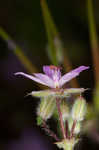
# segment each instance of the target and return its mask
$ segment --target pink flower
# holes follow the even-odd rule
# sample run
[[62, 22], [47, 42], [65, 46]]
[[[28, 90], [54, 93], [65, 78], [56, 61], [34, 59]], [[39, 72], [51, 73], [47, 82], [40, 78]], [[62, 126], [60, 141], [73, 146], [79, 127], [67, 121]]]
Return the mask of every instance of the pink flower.
[[35, 73], [32, 75], [27, 74], [22, 72], [18, 72], [14, 74], [17, 75], [21, 75], [32, 80], [34, 80], [34, 81], [49, 87], [52, 88], [61, 88], [64, 84], [68, 82], [80, 74], [80, 71], [81, 73], [84, 69], [85, 70], [90, 68], [87, 66], [81, 66], [73, 70], [68, 73], [64, 74], [66, 75], [61, 76], [61, 72], [59, 67], [53, 66], [43, 66], [43, 72], [46, 74], [40, 73]]

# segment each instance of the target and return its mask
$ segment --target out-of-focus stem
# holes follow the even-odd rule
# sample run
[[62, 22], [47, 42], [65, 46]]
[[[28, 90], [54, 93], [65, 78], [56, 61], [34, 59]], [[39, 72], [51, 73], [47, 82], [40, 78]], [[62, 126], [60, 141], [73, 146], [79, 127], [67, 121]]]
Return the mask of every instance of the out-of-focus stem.
[[[58, 59], [56, 54], [57, 52], [57, 48], [55, 46], [55, 38], [58, 38], [61, 42], [61, 39], [58, 31], [56, 26], [54, 22], [51, 14], [46, 2], [46, 0], [40, 0], [41, 4], [42, 12], [44, 20], [46, 30], [49, 44], [50, 46], [50, 50], [52, 54], [52, 58], [54, 59], [51, 60], [54, 65], [60, 65], [60, 63]], [[63, 65], [65, 70], [68, 72], [71, 70], [72, 70], [72, 66], [69, 59], [66, 54], [66, 51], [65, 51], [63, 46], [60, 50], [63, 56], [63, 61], [61, 62]], [[71, 86], [76, 88], [79, 87], [77, 82], [76, 78], [70, 81], [71, 85]]]
[[[25, 54], [23, 53], [21, 48], [15, 44], [15, 43], [7, 33], [0, 27], [0, 35], [4, 41], [6, 41], [8, 45], [8, 48], [12, 50], [12, 51], [18, 58], [23, 65], [27, 70], [30, 74], [31, 73], [38, 72], [38, 71], [35, 66], [31, 63], [27, 56], [23, 55]], [[41, 89], [45, 89], [44, 88], [42, 85], [38, 84], [38, 85]]]
[[95, 22], [93, 12], [92, 0], [87, 0], [87, 4], [88, 16], [88, 22], [89, 28], [90, 40], [92, 52], [93, 59], [93, 63], [95, 71], [95, 72], [94, 75], [95, 73], [96, 84], [99, 80], [99, 55], [98, 40], [96, 30]]
[[66, 139], [65, 128], [64, 130], [64, 125], [62, 117], [62, 115], [60, 107], [60, 99], [56, 98], [56, 104], [59, 116], [60, 125], [63, 136], [64, 139]]
[[4, 40], [7, 42], [9, 49], [11, 49], [13, 53], [17, 56], [24, 66], [28, 71], [30, 73], [37, 72], [37, 69], [36, 68], [29, 60], [24, 54], [19, 46], [17, 46], [7, 33], [0, 27], [0, 35], [3, 39]]
[[55, 36], [58, 36], [58, 33], [57, 33], [55, 25], [52, 20], [51, 13], [50, 15], [48, 7], [46, 1], [47, 0], [40, 0], [41, 4], [42, 13], [44, 21], [45, 26], [48, 39], [48, 42], [50, 46], [51, 57], [52, 55], [51, 60], [54, 65], [58, 65], [58, 61], [56, 57], [56, 51], [53, 39], [54, 39]]
[[24, 54], [19, 46], [17, 46], [7, 33], [1, 28], [0, 29], [0, 35], [3, 39], [4, 40], [7, 42], [9, 49], [11, 49], [13, 53], [17, 56], [18, 56], [19, 59], [27, 70], [28, 70], [29, 73], [37, 72], [37, 70], [29, 60]]
[[98, 95], [99, 91], [99, 52], [98, 39], [96, 31], [96, 27], [94, 18], [93, 11], [92, 0], [87, 0], [87, 6], [88, 14], [88, 18], [89, 24], [88, 24], [89, 26], [90, 40], [92, 52], [93, 59], [94, 71], [95, 69], [94, 73], [96, 84], [96, 88], [94, 94], [94, 102], [95, 108], [97, 111], [98, 113], [99, 111], [99, 99], [98, 101], [99, 97], [99, 93]]

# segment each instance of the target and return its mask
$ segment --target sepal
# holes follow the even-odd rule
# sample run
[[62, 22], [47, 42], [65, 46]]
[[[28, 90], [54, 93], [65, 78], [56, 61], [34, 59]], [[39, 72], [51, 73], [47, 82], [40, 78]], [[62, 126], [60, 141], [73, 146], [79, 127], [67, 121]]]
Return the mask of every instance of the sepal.
[[73, 107], [72, 106], [71, 116], [73, 120], [80, 121], [84, 120], [85, 115], [86, 113], [87, 107], [86, 100], [82, 97], [78, 97], [75, 101]]
[[62, 115], [63, 120], [64, 124], [67, 119], [68, 119], [69, 115], [69, 108], [65, 100], [62, 100], [60, 107]]
[[67, 97], [72, 95], [70, 94], [78, 94], [82, 93], [87, 89], [81, 88], [70, 88], [68, 89], [61, 89], [55, 90], [57, 89], [48, 90], [34, 91], [28, 94], [29, 95], [33, 96], [34, 97], [40, 97], [38, 98], [42, 97], [46, 97], [50, 96], [62, 98]]
[[[48, 119], [52, 117], [50, 116], [52, 116], [56, 105], [55, 100], [54, 98], [50, 96], [51, 97], [47, 97], [41, 98], [41, 99], [40, 103], [37, 109], [37, 115], [42, 118], [42, 119], [46, 121]], [[38, 119], [38, 121], [39, 121], [39, 120]]]

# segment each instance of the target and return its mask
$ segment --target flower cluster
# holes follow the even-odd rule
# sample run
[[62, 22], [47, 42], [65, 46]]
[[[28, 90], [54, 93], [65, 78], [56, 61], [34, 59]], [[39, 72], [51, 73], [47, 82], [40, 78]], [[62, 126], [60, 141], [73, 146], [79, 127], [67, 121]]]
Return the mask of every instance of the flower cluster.
[[[84, 98], [80, 96], [77, 98], [75, 100], [71, 110], [69, 108], [64, 98], [70, 96], [72, 95], [70, 94], [76, 94], [84, 92], [86, 90], [83, 88], [71, 88], [65, 89], [63, 88], [64, 84], [68, 82], [79, 75], [80, 73], [81, 72], [87, 69], [89, 69], [89, 67], [85, 66], [81, 66], [69, 72], [62, 76], [61, 73], [61, 69], [62, 68], [51, 65], [52, 66], [43, 66], [43, 70], [44, 74], [42, 73], [33, 73], [33, 75], [31, 75], [21, 72], [15, 73], [15, 75], [21, 75], [32, 80], [36, 82], [44, 85], [50, 87], [50, 89], [38, 91], [33, 91], [30, 93], [29, 94], [33, 96], [38, 97], [42, 100], [41, 101], [37, 109], [37, 124], [42, 126], [48, 134], [54, 138], [57, 142], [55, 143], [59, 148], [63, 148], [65, 150], [73, 149], [73, 148], [78, 141], [79, 140], [76, 135], [79, 134], [81, 127], [81, 123], [83, 120], [85, 116], [86, 110], [86, 102]], [[62, 132], [63, 138], [64, 139], [59, 140], [57, 136], [51, 131], [46, 123], [47, 120], [52, 117], [56, 110], [57, 107], [57, 113], [59, 117], [60, 127]]]

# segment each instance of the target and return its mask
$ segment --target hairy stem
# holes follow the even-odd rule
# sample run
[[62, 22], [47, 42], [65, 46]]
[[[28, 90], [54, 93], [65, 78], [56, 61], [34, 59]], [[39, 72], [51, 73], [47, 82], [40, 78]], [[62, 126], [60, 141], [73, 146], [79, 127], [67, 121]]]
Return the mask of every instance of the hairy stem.
[[60, 141], [56, 134], [52, 131], [50, 130], [48, 125], [47, 125], [45, 121], [44, 120], [42, 126], [45, 131], [58, 142], [59, 141]]

